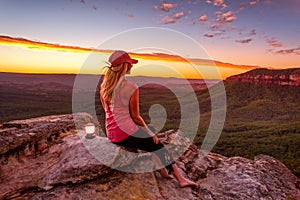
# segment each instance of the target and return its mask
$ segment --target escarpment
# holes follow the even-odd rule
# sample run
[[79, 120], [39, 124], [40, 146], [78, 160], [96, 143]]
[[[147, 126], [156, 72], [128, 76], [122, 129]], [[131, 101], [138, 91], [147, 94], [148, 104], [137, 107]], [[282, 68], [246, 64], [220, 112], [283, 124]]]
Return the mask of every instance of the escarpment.
[[254, 160], [238, 157], [227, 157], [199, 149], [186, 138], [182, 132], [171, 130], [157, 135], [165, 143], [174, 156], [183, 151], [184, 153], [178, 157], [177, 162], [179, 167], [187, 177], [199, 183], [200, 187], [196, 189], [188, 188], [180, 188], [176, 180], [170, 179], [163, 179], [158, 172], [147, 170], [140, 172], [144, 169], [151, 169], [153, 165], [150, 153], [141, 153], [137, 154], [112, 144], [101, 133], [92, 139], [86, 139], [83, 129], [84, 124], [94, 121], [88, 114], [81, 113], [73, 115], [59, 115], [7, 122], [2, 124], [0, 132], [0, 199], [144, 199], [286, 199], [300, 199], [300, 180], [295, 176], [279, 161], [272, 157], [265, 155], [256, 156]]

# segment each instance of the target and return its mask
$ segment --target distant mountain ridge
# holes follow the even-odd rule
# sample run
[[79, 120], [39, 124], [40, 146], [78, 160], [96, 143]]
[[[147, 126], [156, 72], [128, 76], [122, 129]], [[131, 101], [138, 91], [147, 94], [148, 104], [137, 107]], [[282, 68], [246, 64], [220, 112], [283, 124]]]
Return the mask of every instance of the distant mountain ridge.
[[231, 82], [235, 81], [239, 82], [248, 83], [269, 84], [280, 85], [299, 86], [300, 84], [300, 68], [283, 69], [277, 70], [262, 68], [256, 68], [258, 69], [251, 70], [242, 74], [234, 75], [226, 79], [226, 81]]

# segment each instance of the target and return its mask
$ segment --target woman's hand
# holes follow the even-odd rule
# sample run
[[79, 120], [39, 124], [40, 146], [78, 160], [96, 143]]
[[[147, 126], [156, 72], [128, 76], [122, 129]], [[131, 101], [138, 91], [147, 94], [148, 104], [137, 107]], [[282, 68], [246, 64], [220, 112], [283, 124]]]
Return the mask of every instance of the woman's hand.
[[159, 141], [158, 137], [154, 134], [153, 133], [152, 137], [155, 144], [158, 144], [159, 142]]

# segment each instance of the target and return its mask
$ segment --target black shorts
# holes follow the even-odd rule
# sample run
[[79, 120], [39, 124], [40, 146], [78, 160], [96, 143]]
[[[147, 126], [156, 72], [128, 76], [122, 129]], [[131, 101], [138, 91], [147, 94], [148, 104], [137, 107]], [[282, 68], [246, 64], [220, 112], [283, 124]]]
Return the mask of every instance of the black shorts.
[[[172, 157], [162, 143], [160, 142], [157, 144], [155, 144], [152, 137], [140, 127], [139, 126], [139, 130], [125, 139], [119, 142], [114, 142], [114, 144], [130, 148], [134, 148], [142, 150], [148, 152], [152, 152], [156, 154], [159, 158], [168, 171], [170, 175], [172, 171], [173, 173], [173, 169], [171, 165], [175, 163]], [[152, 129], [151, 127], [148, 128]]]

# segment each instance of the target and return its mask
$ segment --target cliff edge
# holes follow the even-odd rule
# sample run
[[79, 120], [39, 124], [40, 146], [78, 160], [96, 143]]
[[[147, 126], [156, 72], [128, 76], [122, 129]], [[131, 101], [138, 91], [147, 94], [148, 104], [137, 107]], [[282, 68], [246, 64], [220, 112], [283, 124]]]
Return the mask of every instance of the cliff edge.
[[274, 70], [263, 68], [257, 68], [241, 74], [231, 76], [226, 79], [227, 82], [237, 81], [238, 82], [248, 83], [265, 84], [283, 85], [296, 86], [300, 86], [300, 68], [283, 69], [279, 70]]
[[[170, 144], [170, 151], [176, 154], [177, 150], [188, 146], [184, 154], [179, 157], [178, 165], [187, 177], [199, 183], [200, 187], [196, 189], [188, 188], [180, 188], [177, 182], [172, 179], [164, 179], [156, 172], [135, 173], [135, 171], [125, 172], [134, 165], [136, 170], [152, 164], [149, 153], [145, 153], [141, 156], [132, 156], [127, 150], [111, 144], [105, 137], [99, 136], [89, 140], [84, 138], [84, 133], [81, 129], [85, 124], [93, 121], [89, 114], [79, 113], [75, 115], [56, 115], [24, 120], [19, 120], [3, 123], [0, 130], [0, 199], [114, 199], [201, 199], [205, 200], [212, 199], [300, 199], [300, 180], [295, 176], [279, 161], [272, 157], [265, 155], [260, 155], [251, 160], [240, 157], [225, 157], [221, 155], [200, 150], [194, 145], [179, 131], [169, 131], [157, 134], [164, 143]], [[91, 146], [106, 156], [104, 163], [91, 154], [85, 144], [87, 141]], [[116, 167], [123, 170], [115, 170]]]

